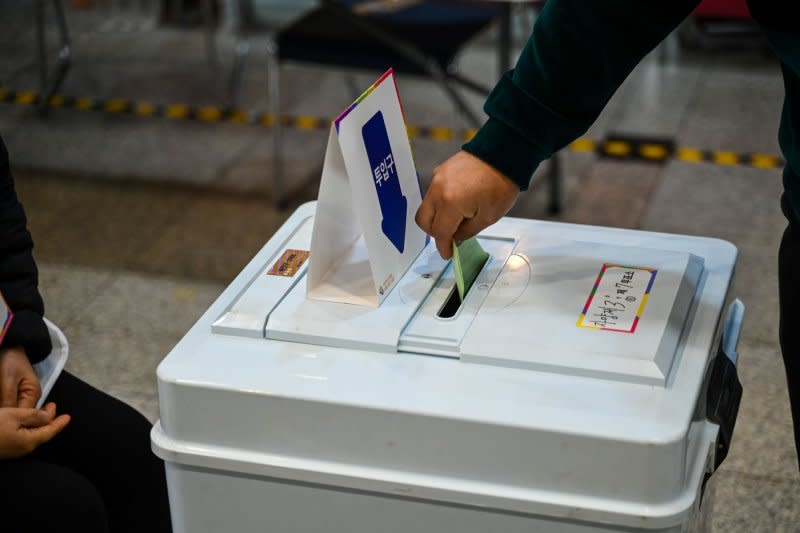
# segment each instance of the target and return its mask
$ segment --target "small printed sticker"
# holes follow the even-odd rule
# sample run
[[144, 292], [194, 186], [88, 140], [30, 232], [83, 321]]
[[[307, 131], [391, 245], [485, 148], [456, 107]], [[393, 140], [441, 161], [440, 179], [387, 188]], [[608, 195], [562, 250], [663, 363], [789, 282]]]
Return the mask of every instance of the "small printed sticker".
[[604, 264], [589, 296], [577, 323], [578, 327], [625, 333], [634, 333], [640, 320], [650, 293], [657, 273], [655, 269], [612, 264]]
[[310, 251], [304, 250], [287, 249], [266, 273], [269, 275], [288, 277], [293, 277], [299, 271], [310, 255]]

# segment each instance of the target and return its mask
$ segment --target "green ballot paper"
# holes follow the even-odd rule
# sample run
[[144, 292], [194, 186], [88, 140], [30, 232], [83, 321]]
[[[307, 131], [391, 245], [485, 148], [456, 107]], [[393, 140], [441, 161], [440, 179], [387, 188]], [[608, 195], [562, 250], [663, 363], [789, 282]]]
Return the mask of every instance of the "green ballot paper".
[[462, 300], [476, 278], [478, 274], [489, 257], [489, 253], [485, 252], [475, 237], [462, 242], [459, 247], [454, 240], [452, 244], [453, 248], [453, 262], [455, 273], [456, 283], [459, 295]]

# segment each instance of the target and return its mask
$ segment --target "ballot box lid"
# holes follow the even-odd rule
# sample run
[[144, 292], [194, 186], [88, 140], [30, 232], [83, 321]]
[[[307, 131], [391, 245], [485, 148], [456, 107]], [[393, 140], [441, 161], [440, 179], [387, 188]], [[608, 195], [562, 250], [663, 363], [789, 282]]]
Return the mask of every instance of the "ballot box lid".
[[301, 205], [162, 362], [158, 370], [163, 454], [179, 462], [314, 483], [551, 516], [580, 516], [633, 526], [663, 527], [680, 523], [697, 495], [713, 446], [717, 427], [705, 421], [701, 406], [708, 364], [714, 353], [737, 254], [732, 244], [715, 239], [507, 218], [486, 229], [478, 238], [491, 256], [463, 301], [451, 316], [440, 316], [453, 291], [453, 269], [428, 246], [380, 307], [340, 306], [306, 299], [303, 283], [315, 203]]

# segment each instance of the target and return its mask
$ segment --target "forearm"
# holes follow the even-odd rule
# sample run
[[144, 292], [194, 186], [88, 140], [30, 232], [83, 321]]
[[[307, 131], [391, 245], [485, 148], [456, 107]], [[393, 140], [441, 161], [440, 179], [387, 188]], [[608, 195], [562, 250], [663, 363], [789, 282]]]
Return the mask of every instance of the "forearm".
[[10, 327], [2, 343], [2, 347], [22, 346], [31, 361], [35, 363], [47, 356], [51, 349], [50, 337], [43, 319], [44, 305], [38, 289], [38, 271], [32, 255], [33, 242], [27, 229], [25, 213], [17, 198], [11, 174], [5, 146], [0, 138], [0, 290], [15, 315]]
[[515, 68], [502, 78], [488, 99], [484, 108], [490, 118], [464, 149], [493, 166], [525, 189], [538, 164], [585, 132], [597, 117], [612, 95], [640, 60], [662, 40], [691, 12], [699, 0], [663, 0], [642, 2], [629, 0], [606, 0], [595, 2], [584, 2], [577, 0], [549, 0], [535, 23], [533, 32], [522, 52]]

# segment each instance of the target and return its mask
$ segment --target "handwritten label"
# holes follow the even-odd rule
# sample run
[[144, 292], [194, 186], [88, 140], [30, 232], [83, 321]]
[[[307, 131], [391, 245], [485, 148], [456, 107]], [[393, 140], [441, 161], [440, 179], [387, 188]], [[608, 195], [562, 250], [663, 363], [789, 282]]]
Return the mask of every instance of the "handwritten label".
[[288, 277], [293, 277], [301, 268], [310, 255], [310, 252], [306, 250], [287, 249], [266, 273], [269, 275]]
[[626, 333], [634, 333], [641, 317], [657, 273], [655, 269], [612, 264], [604, 264], [585, 305], [577, 324], [578, 327]]

